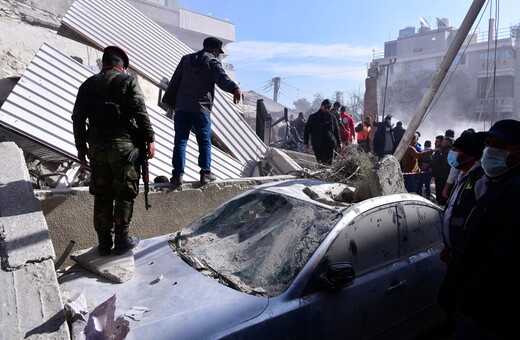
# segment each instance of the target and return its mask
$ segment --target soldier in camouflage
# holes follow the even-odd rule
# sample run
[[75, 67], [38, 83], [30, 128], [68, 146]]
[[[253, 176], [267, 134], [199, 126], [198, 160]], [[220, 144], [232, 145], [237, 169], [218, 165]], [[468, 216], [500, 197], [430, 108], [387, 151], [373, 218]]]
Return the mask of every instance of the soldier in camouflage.
[[[129, 67], [129, 58], [123, 50], [114, 46], [108, 46], [104, 50], [102, 61], [103, 69], [97, 74], [89, 78], [80, 86], [72, 115], [75, 143], [78, 153], [78, 158], [87, 165], [86, 156], [89, 160], [92, 172], [89, 191], [94, 197], [94, 225], [98, 238], [98, 251], [101, 256], [110, 255], [113, 245], [115, 254], [122, 254], [136, 246], [139, 241], [137, 236], [129, 236], [129, 227], [133, 212], [133, 204], [139, 190], [139, 165], [131, 155], [136, 148], [135, 139], [139, 138], [146, 143], [146, 155], [140, 155], [152, 159], [155, 153], [154, 132], [146, 108], [143, 95], [137, 80], [133, 76], [127, 75], [120, 76]], [[108, 107], [107, 102], [116, 105]], [[115, 239], [111, 238], [114, 229]]]

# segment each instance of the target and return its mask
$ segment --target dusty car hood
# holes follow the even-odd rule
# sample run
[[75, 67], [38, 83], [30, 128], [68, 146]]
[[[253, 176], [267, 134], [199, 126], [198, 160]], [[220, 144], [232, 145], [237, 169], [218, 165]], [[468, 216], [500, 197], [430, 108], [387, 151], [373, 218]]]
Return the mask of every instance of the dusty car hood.
[[[251, 296], [229, 288], [200, 273], [183, 262], [168, 246], [168, 235], [142, 241], [134, 252], [135, 264], [135, 273], [132, 279], [123, 283], [114, 283], [86, 270], [60, 277], [60, 288], [63, 296], [73, 298], [84, 291], [90, 310], [116, 294], [116, 308], [115, 317], [125, 314], [134, 306], [146, 307], [151, 310], [145, 313], [139, 322], [126, 317], [130, 322], [130, 332], [126, 339], [211, 339], [218, 333], [222, 334], [227, 329], [257, 316], [267, 307], [269, 298]], [[162, 280], [156, 279], [162, 275]]]

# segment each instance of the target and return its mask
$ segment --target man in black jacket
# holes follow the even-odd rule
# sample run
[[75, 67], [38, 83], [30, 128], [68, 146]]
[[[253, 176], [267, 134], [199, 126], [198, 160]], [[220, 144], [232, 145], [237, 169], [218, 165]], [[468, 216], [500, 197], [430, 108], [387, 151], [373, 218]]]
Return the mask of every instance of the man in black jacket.
[[341, 149], [341, 143], [339, 133], [338, 122], [336, 118], [331, 112], [331, 103], [329, 99], [325, 99], [321, 104], [320, 110], [310, 115], [305, 126], [304, 133], [304, 149], [306, 152], [309, 148], [309, 136], [311, 139], [312, 145], [315, 156], [318, 163], [330, 165], [332, 164], [334, 149], [337, 148]]
[[215, 176], [211, 172], [211, 121], [210, 116], [214, 98], [215, 84], [225, 91], [233, 94], [235, 105], [239, 102], [242, 96], [242, 92], [236, 83], [229, 78], [225, 72], [219, 59], [220, 54], [224, 53], [222, 49], [222, 41], [213, 37], [207, 37], [203, 43], [203, 49], [197, 52], [183, 56], [176, 69], [170, 81], [167, 89], [163, 97], [162, 102], [168, 105], [171, 110], [175, 110], [174, 121], [175, 132], [173, 158], [172, 162], [173, 168], [171, 182], [177, 185], [182, 184], [185, 166], [185, 153], [190, 131], [193, 125], [196, 134], [199, 151], [198, 164], [200, 168], [200, 180], [203, 184], [215, 180]]
[[520, 121], [508, 119], [496, 122], [489, 131], [478, 133], [485, 136], [485, 147], [481, 160], [481, 165], [485, 173], [491, 180], [485, 194], [480, 198], [464, 224], [464, 235], [461, 248], [450, 264], [450, 270], [446, 275], [439, 298], [442, 307], [449, 312], [455, 312], [461, 317], [457, 332], [462, 338], [473, 339], [506, 339], [517, 333], [518, 315], [517, 311], [520, 300], [520, 292], [515, 276], [515, 270], [520, 262], [520, 254], [517, 250], [520, 237], [520, 214], [518, 213], [520, 192]]

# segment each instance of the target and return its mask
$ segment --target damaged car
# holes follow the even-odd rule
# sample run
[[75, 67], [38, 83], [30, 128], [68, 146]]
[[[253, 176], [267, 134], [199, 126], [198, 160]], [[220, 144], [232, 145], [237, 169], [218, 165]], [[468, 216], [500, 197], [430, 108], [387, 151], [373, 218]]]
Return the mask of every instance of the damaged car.
[[137, 320], [129, 319], [128, 339], [331, 339], [412, 338], [443, 319], [443, 314], [437, 305], [437, 295], [445, 270], [445, 264], [440, 261], [442, 209], [420, 196], [406, 193], [375, 197], [356, 203], [337, 201], [346, 185], [318, 180], [300, 179], [265, 184], [235, 197], [174, 234], [143, 240], [134, 252], [135, 274], [131, 280], [118, 285], [89, 272], [71, 273], [60, 278], [61, 289], [76, 294], [83, 292], [91, 305], [97, 305], [113, 296], [117, 296], [116, 315], [123, 315], [137, 305], [145, 307], [147, 311]]

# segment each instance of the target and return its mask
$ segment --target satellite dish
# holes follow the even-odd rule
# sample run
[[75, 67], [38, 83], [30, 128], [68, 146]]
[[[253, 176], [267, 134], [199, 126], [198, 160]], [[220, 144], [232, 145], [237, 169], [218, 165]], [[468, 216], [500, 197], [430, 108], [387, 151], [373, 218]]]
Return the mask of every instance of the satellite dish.
[[437, 21], [437, 25], [439, 29], [442, 28], [447, 28], [448, 26], [448, 20], [444, 18], [442, 19], [441, 19], [437, 17], [436, 19]]
[[421, 27], [430, 28], [431, 28], [431, 27], [429, 23], [424, 17], [420, 16], [420, 19]]

